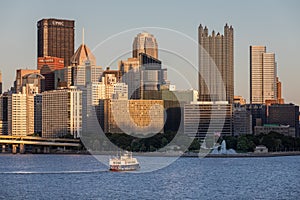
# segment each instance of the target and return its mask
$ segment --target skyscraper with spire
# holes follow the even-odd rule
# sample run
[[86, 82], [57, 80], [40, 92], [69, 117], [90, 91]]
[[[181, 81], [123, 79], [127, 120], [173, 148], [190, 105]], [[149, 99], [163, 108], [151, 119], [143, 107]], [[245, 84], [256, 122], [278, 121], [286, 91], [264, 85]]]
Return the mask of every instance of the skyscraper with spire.
[[200, 24], [198, 28], [199, 56], [199, 101], [228, 101], [229, 104], [233, 103], [234, 95], [234, 31], [232, 26], [224, 25], [224, 35], [218, 33], [216, 34], [213, 30], [211, 35], [209, 35], [207, 26], [204, 27]]
[[99, 82], [103, 71], [101, 66], [96, 66], [96, 59], [92, 52], [91, 51], [84, 42], [84, 30], [83, 28], [82, 37], [82, 43], [78, 48], [70, 60], [72, 65], [72, 84], [70, 85], [80, 86], [84, 86], [88, 83], [95, 82]]

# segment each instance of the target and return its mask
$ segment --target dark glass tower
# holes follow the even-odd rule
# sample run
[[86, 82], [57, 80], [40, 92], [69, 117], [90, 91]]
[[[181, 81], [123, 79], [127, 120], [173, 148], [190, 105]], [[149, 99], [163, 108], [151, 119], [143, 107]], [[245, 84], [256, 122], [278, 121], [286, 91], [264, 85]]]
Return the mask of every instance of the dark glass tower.
[[52, 56], [55, 57], [64, 58], [64, 62], [65, 66], [70, 66], [70, 60], [74, 52], [74, 28], [75, 20], [49, 19], [43, 19], [37, 22], [37, 45], [38, 49], [37, 54], [38, 57]]
[[0, 70], [0, 94], [2, 94], [2, 74]]
[[234, 34], [233, 27], [226, 24], [224, 27], [224, 34], [216, 33], [213, 30], [211, 35], [209, 35], [208, 30], [205, 25], [204, 29], [200, 23], [198, 30], [199, 54], [199, 101], [227, 101], [231, 104], [233, 103], [234, 93]]

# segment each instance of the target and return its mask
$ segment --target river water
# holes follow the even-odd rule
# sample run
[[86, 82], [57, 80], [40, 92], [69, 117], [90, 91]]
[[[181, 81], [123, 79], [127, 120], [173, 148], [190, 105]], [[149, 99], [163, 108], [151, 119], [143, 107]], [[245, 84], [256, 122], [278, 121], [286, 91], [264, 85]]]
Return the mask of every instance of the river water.
[[[293, 200], [300, 199], [300, 156], [257, 158], [180, 158], [168, 166], [164, 168], [151, 172], [145, 173], [125, 173], [109, 172], [106, 165], [100, 162], [92, 156], [88, 155], [20, 155], [2, 154], [0, 157], [0, 178], [1, 182], [0, 191], [0, 199], [291, 199]], [[158, 157], [156, 158], [138, 157], [139, 160], [151, 159], [158, 164], [164, 162], [167, 158]]]

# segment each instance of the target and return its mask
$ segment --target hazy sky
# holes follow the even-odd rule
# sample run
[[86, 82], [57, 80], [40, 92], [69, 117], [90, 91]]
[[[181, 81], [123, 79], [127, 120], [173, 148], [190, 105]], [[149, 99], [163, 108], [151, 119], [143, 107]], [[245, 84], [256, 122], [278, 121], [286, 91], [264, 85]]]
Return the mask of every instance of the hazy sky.
[[[75, 20], [75, 51], [81, 42], [81, 30], [83, 26], [86, 31], [85, 43], [92, 49], [110, 36], [126, 30], [141, 27], [161, 27], [180, 31], [197, 41], [197, 28], [200, 23], [209, 27], [210, 33], [213, 29], [217, 32], [223, 33], [223, 26], [227, 22], [234, 27], [235, 64], [234, 68], [235, 80], [235, 95], [243, 95], [249, 102], [249, 45], [267, 45], [267, 51], [275, 53], [278, 66], [278, 74], [283, 85], [283, 97], [289, 102], [300, 104], [299, 85], [300, 87], [300, 66], [299, 62], [300, 30], [299, 22], [300, 16], [300, 1], [294, 1], [176, 1], [172, 0], [132, 1], [58, 1], [43, 1], [39, 0], [33, 1], [10, 1], [0, 2], [0, 45], [0, 68], [3, 75], [4, 89], [8, 89], [12, 85], [15, 78], [15, 70], [21, 68], [36, 68], [37, 36], [36, 22], [43, 18], [62, 18]], [[96, 53], [97, 64], [101, 66], [105, 65], [104, 58]], [[135, 35], [133, 33], [132, 38], [128, 40], [128, 50], [131, 50], [132, 41]], [[171, 73], [169, 79], [177, 84], [176, 79]], [[163, 41], [157, 38], [159, 47]]]

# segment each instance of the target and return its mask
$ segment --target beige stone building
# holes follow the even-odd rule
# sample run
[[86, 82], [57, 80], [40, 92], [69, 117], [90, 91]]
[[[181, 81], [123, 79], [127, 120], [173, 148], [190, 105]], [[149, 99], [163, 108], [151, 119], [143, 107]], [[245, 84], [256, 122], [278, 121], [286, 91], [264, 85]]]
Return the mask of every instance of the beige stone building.
[[164, 121], [164, 115], [163, 100], [112, 100], [106, 99], [101, 101], [100, 100], [101, 112], [101, 124], [103, 129], [105, 133], [127, 133], [142, 134], [140, 135], [151, 133], [163, 133]]

